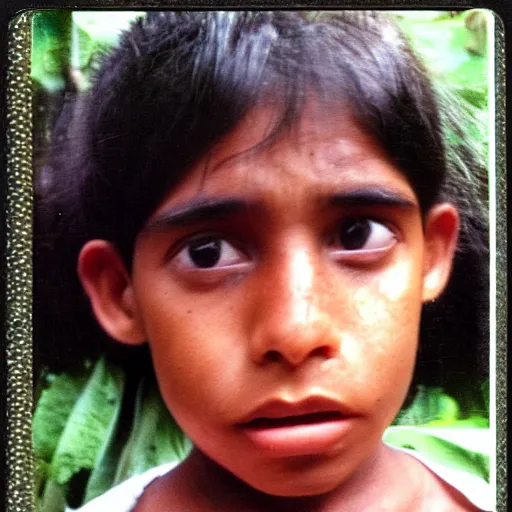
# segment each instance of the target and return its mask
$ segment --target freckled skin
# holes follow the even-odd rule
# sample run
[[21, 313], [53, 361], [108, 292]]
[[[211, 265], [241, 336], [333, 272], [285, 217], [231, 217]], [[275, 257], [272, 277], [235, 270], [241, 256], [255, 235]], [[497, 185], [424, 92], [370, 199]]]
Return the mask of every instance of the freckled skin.
[[[381, 445], [382, 434], [398, 412], [410, 384], [415, 359], [424, 286], [425, 241], [417, 197], [402, 173], [391, 163], [377, 143], [344, 112], [330, 113], [328, 119], [309, 108], [295, 128], [271, 146], [251, 150], [266, 134], [270, 114], [263, 109], [254, 112], [216, 146], [209, 157], [198, 162], [179, 185], [172, 190], [150, 218], [197, 197], [210, 198], [239, 197], [258, 204], [258, 211], [250, 210], [228, 220], [202, 220], [183, 226], [141, 232], [136, 241], [130, 286], [141, 339], [148, 339], [162, 396], [173, 416], [198, 448], [170, 479], [163, 492], [179, 501], [175, 486], [184, 490], [193, 478], [213, 483], [224, 470], [236, 481], [219, 477], [220, 501], [240, 484], [266, 500], [258, 509], [255, 496], [243, 491], [256, 510], [286, 510], [284, 500], [304, 496], [341, 504], [357, 495], [359, 509], [389, 489], [392, 467], [404, 468], [396, 463], [396, 453]], [[298, 457], [281, 457], [253, 445], [239, 426], [255, 407], [273, 398], [294, 402], [319, 395], [337, 400], [350, 414], [350, 426], [343, 435], [322, 452]], [[353, 216], [377, 219], [389, 240], [371, 254], [346, 251], [335, 243], [341, 220]], [[193, 269], [183, 264], [184, 245], [191, 236], [212, 232], [229, 242], [234, 260], [215, 269]], [[413, 206], [326, 206], [324, 199], [334, 194], [363, 189], [385, 188], [407, 199]], [[239, 502], [232, 506], [216, 504], [211, 510], [250, 510]], [[303, 510], [330, 510], [322, 500], [307, 505]], [[204, 502], [196, 510], [209, 510]], [[290, 510], [302, 510], [295, 502]]]
[[[377, 447], [381, 434], [397, 413], [410, 383], [417, 345], [422, 286], [423, 240], [419, 208], [387, 214], [396, 223], [400, 240], [384, 258], [369, 268], [354, 268], [332, 261], [322, 244], [323, 229], [331, 222], [333, 212], [318, 212], [311, 201], [316, 195], [370, 185], [391, 187], [417, 203], [415, 194], [401, 173], [393, 167], [375, 142], [345, 116], [339, 128], [326, 130], [313, 119], [304, 119], [297, 138], [283, 138], [274, 147], [221, 163], [226, 158], [253, 146], [262, 137], [266, 119], [264, 114], [255, 117], [221, 143], [210, 166], [214, 169], [203, 178], [203, 161], [171, 192], [155, 213], [199, 194], [209, 197], [232, 195], [262, 199], [267, 210], [258, 225], [251, 224], [249, 231], [254, 234], [256, 253], [242, 279], [233, 285], [220, 280], [220, 284], [197, 290], [163, 258], [174, 234], [140, 236], [136, 245], [132, 280], [164, 400], [180, 424], [202, 451], [254, 487], [273, 494], [292, 495], [298, 491], [310, 494], [329, 491], [356, 469]], [[257, 403], [271, 396], [298, 398], [315, 392], [335, 396], [355, 410], [355, 426], [343, 442], [306, 471], [295, 472], [295, 461], [261, 457], [233, 427]], [[282, 354], [281, 364], [264, 360], [270, 350]], [[389, 282], [400, 271], [399, 294]]]

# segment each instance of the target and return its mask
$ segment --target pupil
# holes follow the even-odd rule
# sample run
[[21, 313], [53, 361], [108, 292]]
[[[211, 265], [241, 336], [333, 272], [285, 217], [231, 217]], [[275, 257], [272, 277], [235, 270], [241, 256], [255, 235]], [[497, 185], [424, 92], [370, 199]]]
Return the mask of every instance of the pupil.
[[342, 247], [348, 250], [357, 250], [362, 248], [367, 241], [371, 230], [369, 220], [351, 220], [344, 225], [340, 234], [340, 240]]
[[202, 239], [195, 242], [192, 242], [188, 249], [189, 257], [194, 263], [196, 265], [201, 268], [210, 268], [216, 265], [220, 259], [221, 251], [220, 252], [221, 242], [217, 239]]

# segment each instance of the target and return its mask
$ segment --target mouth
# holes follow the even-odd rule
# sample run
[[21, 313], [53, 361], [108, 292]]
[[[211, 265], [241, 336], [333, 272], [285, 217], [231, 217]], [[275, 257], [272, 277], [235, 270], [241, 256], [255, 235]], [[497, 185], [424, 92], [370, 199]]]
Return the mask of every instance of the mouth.
[[245, 420], [238, 425], [258, 451], [268, 453], [272, 456], [280, 457], [318, 454], [327, 452], [344, 442], [352, 429], [355, 416], [338, 402], [320, 397], [312, 397], [295, 403], [281, 400], [272, 400], [263, 404], [255, 409]]
[[275, 418], [267, 417], [258, 417], [244, 424], [247, 428], [262, 429], [273, 428], [290, 427], [304, 425], [311, 425], [320, 424], [325, 422], [341, 420], [343, 417], [340, 412], [330, 411], [323, 412], [319, 412], [279, 417]]

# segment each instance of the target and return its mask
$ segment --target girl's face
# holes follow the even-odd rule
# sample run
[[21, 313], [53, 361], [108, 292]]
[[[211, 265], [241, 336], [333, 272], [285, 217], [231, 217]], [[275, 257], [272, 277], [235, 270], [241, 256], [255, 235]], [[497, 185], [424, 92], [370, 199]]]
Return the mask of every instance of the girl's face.
[[376, 452], [383, 432], [399, 410], [410, 383], [415, 360], [422, 301], [435, 295], [435, 275], [416, 195], [402, 173], [392, 164], [378, 144], [346, 114], [323, 116], [309, 109], [295, 129], [270, 146], [249, 150], [264, 138], [272, 116], [265, 109], [253, 112], [205, 158], [199, 162], [157, 208], [136, 241], [129, 295], [133, 318], [142, 339], [148, 339], [163, 399], [179, 424], [202, 452], [251, 486], [266, 493], [284, 496], [321, 494], [335, 488]]

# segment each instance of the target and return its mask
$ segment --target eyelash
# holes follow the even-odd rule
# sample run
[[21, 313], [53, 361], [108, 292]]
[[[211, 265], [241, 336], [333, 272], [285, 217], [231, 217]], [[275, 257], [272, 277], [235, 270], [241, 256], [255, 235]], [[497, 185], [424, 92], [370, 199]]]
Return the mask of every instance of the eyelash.
[[347, 248], [347, 243], [341, 245], [340, 249], [335, 248], [336, 243], [332, 243], [333, 236], [330, 234], [330, 241], [329, 245], [333, 247], [333, 255], [335, 259], [342, 259], [347, 262], [356, 261], [363, 263], [367, 261], [377, 261], [381, 255], [386, 253], [394, 246], [398, 239], [396, 230], [386, 222], [370, 217], [360, 216], [358, 217], [349, 217], [337, 225], [336, 231], [338, 231], [335, 236], [340, 236], [342, 228], [354, 228], [358, 223], [360, 230], [363, 223], [365, 234], [364, 245], [369, 245], [371, 237], [378, 239], [373, 241], [373, 247], [367, 248]]
[[[395, 245], [397, 238], [396, 231], [385, 222], [370, 217], [361, 216], [357, 217], [349, 217], [339, 222], [329, 236], [327, 245], [331, 247], [330, 251], [334, 260], [350, 263], [368, 263], [378, 261]], [[178, 249], [172, 252], [170, 258], [175, 266], [181, 270], [201, 272], [228, 270], [243, 270], [251, 261], [251, 257], [247, 252], [240, 248], [240, 244], [233, 243], [225, 234], [217, 232], [202, 232], [186, 239], [179, 245]], [[348, 249], [341, 244], [341, 248], [336, 248], [339, 242], [335, 240], [340, 234], [343, 229], [347, 229], [345, 236], [351, 228], [354, 236], [354, 228], [357, 246], [357, 235], [362, 236], [365, 246], [372, 237], [381, 239], [373, 242], [378, 246], [367, 249], [361, 248]], [[192, 259], [191, 251], [195, 243], [197, 248], [203, 248], [203, 254], [196, 254], [196, 258], [203, 259], [204, 266]], [[228, 262], [218, 267], [218, 262], [227, 258]]]
[[[206, 233], [200, 233], [186, 240], [180, 245], [180, 249], [176, 252], [172, 258], [174, 264], [183, 269], [201, 271], [210, 271], [228, 267], [232, 268], [236, 266], [240, 266], [245, 261], [236, 261], [237, 259], [246, 261], [250, 258], [246, 254], [237, 258], [235, 253], [241, 255], [245, 253], [239, 248], [224, 235], [220, 233]], [[196, 242], [196, 248], [202, 247], [207, 250], [210, 245], [215, 251], [217, 245], [221, 249], [228, 245], [228, 256], [234, 262], [229, 265], [225, 265], [221, 267], [194, 267], [187, 262], [187, 258], [193, 264], [191, 261], [190, 251]], [[219, 253], [217, 261], [214, 264], [223, 256]], [[207, 258], [209, 254], [204, 254], [203, 257]], [[215, 260], [215, 255], [210, 254]]]

